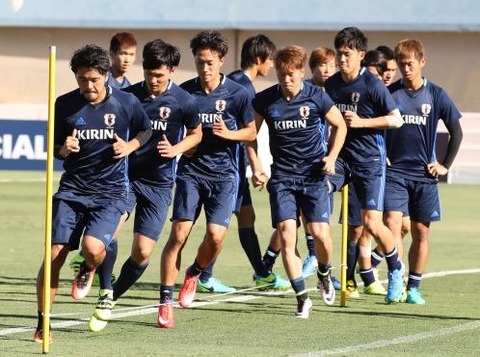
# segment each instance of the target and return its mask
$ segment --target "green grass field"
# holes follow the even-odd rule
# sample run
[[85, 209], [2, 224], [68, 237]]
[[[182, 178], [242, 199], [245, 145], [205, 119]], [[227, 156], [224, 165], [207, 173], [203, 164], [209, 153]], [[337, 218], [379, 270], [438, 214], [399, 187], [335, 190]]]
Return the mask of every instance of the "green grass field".
[[[240, 289], [240, 293], [229, 295], [196, 294], [199, 301], [193, 309], [175, 309], [176, 327], [171, 330], [159, 329], [155, 326], [159, 279], [159, 257], [170, 228], [167, 223], [150, 265], [141, 280], [119, 301], [114, 311], [114, 318], [102, 333], [89, 332], [86, 322], [95, 307], [97, 288], [93, 288], [89, 296], [78, 303], [69, 297], [72, 275], [67, 265], [62, 271], [62, 284], [52, 311], [52, 322], [55, 340], [48, 353], [53, 356], [283, 356], [321, 356], [325, 355], [350, 356], [480, 356], [480, 312], [478, 300], [480, 293], [480, 245], [477, 210], [480, 199], [480, 188], [476, 186], [442, 184], [440, 188], [442, 204], [443, 221], [432, 225], [430, 259], [422, 289], [428, 305], [416, 306], [404, 304], [386, 305], [381, 297], [361, 295], [360, 299], [347, 301], [347, 307], [339, 307], [339, 295], [333, 307], [323, 305], [315, 289], [315, 278], [307, 280], [314, 306], [309, 319], [299, 321], [293, 317], [296, 301], [292, 293], [269, 295], [253, 290], [252, 270], [238, 240], [235, 221], [231, 226], [225, 247], [216, 265], [215, 276]], [[0, 171], [0, 298], [0, 356], [21, 356], [42, 354], [42, 346], [32, 341], [36, 321], [35, 278], [44, 253], [45, 188], [44, 173], [12, 172]], [[253, 192], [257, 215], [257, 232], [261, 241], [262, 250], [266, 248], [271, 231], [267, 192]], [[204, 231], [203, 219], [195, 228], [183, 254], [183, 268], [190, 264]], [[129, 254], [132, 235], [129, 220], [120, 239], [120, 249], [116, 274]], [[335, 266], [339, 268], [340, 246], [340, 225], [333, 224], [335, 251]], [[274, 270], [285, 277], [280, 258]], [[300, 237], [299, 250], [303, 255], [306, 250], [304, 240]], [[381, 276], [385, 279], [385, 265], [381, 264]], [[183, 281], [183, 270], [177, 282]], [[339, 206], [337, 197], [336, 212]]]

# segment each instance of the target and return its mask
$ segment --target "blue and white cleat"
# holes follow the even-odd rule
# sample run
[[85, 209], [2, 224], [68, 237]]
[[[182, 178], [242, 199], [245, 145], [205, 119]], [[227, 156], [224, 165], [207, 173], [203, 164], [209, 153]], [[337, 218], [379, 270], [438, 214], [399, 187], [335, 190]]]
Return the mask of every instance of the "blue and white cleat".
[[317, 271], [318, 265], [317, 257], [310, 255], [304, 260], [302, 267], [302, 275], [304, 279], [306, 279], [312, 275]]
[[401, 265], [401, 268], [388, 272], [388, 281], [387, 294], [384, 300], [388, 303], [397, 303], [402, 301], [403, 293], [403, 278], [405, 271], [405, 267], [404, 263], [400, 261]]
[[220, 280], [213, 277], [211, 277], [205, 282], [204, 282], [200, 280], [198, 281], [197, 290], [199, 292], [222, 293], [231, 293], [236, 291], [236, 289], [232, 287], [226, 285], [221, 282]]

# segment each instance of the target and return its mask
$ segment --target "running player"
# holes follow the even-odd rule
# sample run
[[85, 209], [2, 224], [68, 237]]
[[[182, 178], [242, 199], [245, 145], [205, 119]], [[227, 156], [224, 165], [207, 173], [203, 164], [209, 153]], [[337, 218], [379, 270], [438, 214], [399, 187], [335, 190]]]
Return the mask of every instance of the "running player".
[[238, 142], [254, 140], [256, 133], [250, 97], [246, 89], [225, 76], [220, 71], [228, 51], [227, 41], [220, 32], [213, 30], [199, 32], [189, 43], [193, 54], [198, 76], [182, 84], [183, 88], [195, 97], [202, 123], [203, 139], [191, 157], [184, 155], [179, 159], [173, 208], [171, 234], [162, 252], [161, 267], [160, 304], [157, 321], [157, 325], [162, 328], [170, 328], [174, 327], [173, 306], [173, 288], [179, 272], [181, 252], [200, 213], [203, 205], [206, 219], [206, 234], [198, 249], [197, 255], [192, 265], [187, 268], [183, 285], [179, 294], [180, 307], [187, 307], [193, 302], [199, 277], [203, 270], [216, 259], [222, 248], [233, 210], [238, 190], [239, 167], [238, 154], [241, 147]]
[[[55, 105], [55, 130], [54, 149], [55, 157], [64, 161], [63, 166], [65, 171], [62, 176], [57, 193], [53, 196], [53, 203], [51, 263], [51, 306], [58, 288], [60, 271], [70, 250], [78, 249], [81, 239], [83, 255], [85, 258], [73, 283], [71, 294], [74, 299], [81, 299], [87, 295], [91, 285], [96, 267], [102, 263], [108, 246], [126, 208], [126, 199], [128, 191], [127, 156], [145, 143], [151, 135], [151, 130], [147, 115], [138, 100], [132, 95], [106, 86], [109, 66], [108, 52], [96, 45], [88, 45], [76, 51], [71, 59], [70, 64], [79, 88], [59, 97]], [[43, 275], [44, 265], [42, 264], [38, 273], [37, 284], [38, 323], [34, 338], [38, 342], [42, 342], [43, 306], [43, 294], [44, 286]]]
[[[344, 141], [347, 130], [340, 112], [326, 93], [319, 87], [303, 81], [308, 55], [304, 48], [297, 46], [286, 46], [275, 53], [274, 63], [279, 83], [259, 93], [253, 101], [257, 131], [265, 120], [268, 127], [270, 151], [272, 155], [271, 176], [267, 185], [270, 197], [272, 224], [278, 231], [281, 242], [281, 254], [288, 278], [296, 294], [297, 304], [296, 317], [307, 319], [312, 308], [312, 302], [308, 295], [301, 269], [301, 259], [296, 255], [297, 233], [297, 222], [299, 211], [303, 212], [308, 228], [315, 240], [316, 255], [318, 262], [318, 287], [325, 305], [333, 305], [335, 298], [335, 290], [331, 281], [332, 245], [329, 226], [331, 210], [329, 195], [330, 186], [326, 176], [334, 173], [336, 159]], [[262, 172], [262, 167], [254, 146], [248, 143], [255, 186], [264, 186], [264, 176], [257, 174]], [[327, 154], [327, 121], [333, 127], [330, 150]]]
[[389, 280], [386, 299], [387, 303], [400, 301], [402, 294], [404, 266], [399, 258], [392, 233], [383, 223], [383, 206], [386, 159], [384, 137], [384, 129], [400, 127], [403, 123], [396, 105], [385, 85], [360, 64], [367, 50], [367, 39], [361, 30], [355, 27], [347, 27], [338, 32], [334, 41], [339, 72], [332, 76], [326, 83], [326, 90], [341, 111], [348, 128], [348, 134], [336, 167], [337, 175], [331, 180], [337, 190], [350, 181], [355, 187], [361, 206], [362, 212], [363, 233], [359, 240], [360, 252], [360, 275], [367, 290], [375, 281], [371, 261], [370, 237], [374, 237], [385, 253], [389, 272]]
[[[240, 150], [240, 163], [244, 163], [240, 167], [240, 184], [235, 209], [238, 225], [238, 232], [241, 244], [254, 270], [254, 278], [256, 285], [264, 289], [282, 290], [290, 288], [290, 283], [267, 268], [263, 261], [257, 235], [255, 231], [255, 212], [252, 203], [250, 190], [246, 174], [247, 160], [242, 142], [242, 150]], [[243, 42], [241, 53], [241, 68], [229, 74], [228, 77], [246, 88], [250, 95], [252, 100], [255, 96], [255, 89], [253, 84], [258, 76], [267, 76], [273, 64], [273, 55], [276, 49], [274, 44], [266, 35], [259, 34], [248, 38]], [[203, 271], [200, 277], [197, 289], [204, 292], [226, 293], [235, 291], [236, 289], [225, 285], [212, 276], [213, 263]], [[281, 245], [275, 231], [271, 238], [270, 246], [272, 250]]]
[[89, 322], [89, 329], [96, 332], [105, 328], [110, 317], [113, 307], [121, 296], [141, 277], [148, 265], [158, 239], [164, 226], [171, 199], [175, 176], [176, 156], [192, 148], [200, 143], [202, 134], [197, 110], [193, 97], [174, 83], [172, 77], [180, 61], [180, 52], [176, 47], [157, 39], [147, 43], [143, 50], [143, 67], [145, 80], [125, 89], [126, 92], [133, 93], [141, 102], [150, 119], [152, 127], [152, 136], [145, 146], [130, 156], [129, 172], [131, 191], [129, 198], [129, 213], [135, 209], [134, 234], [130, 256], [123, 264], [120, 275], [112, 287], [110, 278], [116, 256], [116, 251], [108, 251], [107, 256], [114, 254], [107, 269], [100, 278], [100, 291], [97, 306]]
[[[389, 227], [397, 237], [401, 237], [402, 217], [406, 207], [410, 213], [412, 241], [409, 252], [409, 269], [406, 302], [413, 304], [426, 304], [421, 294], [419, 288], [428, 257], [430, 224], [435, 221], [439, 221], [441, 217], [438, 188], [438, 177], [446, 175], [454, 160], [461, 144], [463, 134], [460, 122], [461, 114], [447, 94], [443, 89], [423, 77], [422, 72], [426, 62], [424, 46], [419, 40], [406, 39], [396, 44], [395, 55], [402, 77], [388, 88], [398, 105], [405, 123], [401, 129], [387, 132], [387, 152], [390, 164], [387, 168], [387, 180], [385, 198], [385, 210]], [[436, 155], [435, 147], [439, 120], [443, 120], [450, 135], [445, 158], [440, 162]]]

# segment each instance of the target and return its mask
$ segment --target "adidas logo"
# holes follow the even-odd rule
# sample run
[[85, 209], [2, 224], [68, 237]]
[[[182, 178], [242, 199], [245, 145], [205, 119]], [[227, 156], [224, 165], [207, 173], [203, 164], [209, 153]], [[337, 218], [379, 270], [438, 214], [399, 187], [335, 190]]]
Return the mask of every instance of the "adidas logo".
[[370, 206], [376, 206], [376, 201], [374, 199], [370, 199], [367, 204]]
[[84, 117], [80, 117], [80, 119], [79, 117], [75, 123], [76, 128], [77, 126], [81, 126], [86, 125], [86, 123], [84, 119], [82, 118]]
[[431, 218], [435, 218], [440, 216], [440, 215], [436, 210], [431, 214]]

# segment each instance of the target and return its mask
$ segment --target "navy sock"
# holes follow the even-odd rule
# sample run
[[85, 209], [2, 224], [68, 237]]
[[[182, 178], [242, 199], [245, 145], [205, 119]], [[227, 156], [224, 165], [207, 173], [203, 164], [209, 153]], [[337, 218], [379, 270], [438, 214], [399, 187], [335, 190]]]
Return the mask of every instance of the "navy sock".
[[305, 236], [306, 240], [306, 243], [308, 251], [308, 255], [310, 256], [314, 256], [316, 255], [315, 250], [314, 240], [312, 236], [308, 234], [308, 235]]
[[371, 265], [374, 269], [375, 268], [382, 262], [384, 258], [383, 254], [379, 252], [377, 248], [375, 248], [371, 253]]
[[401, 261], [399, 260], [397, 248], [395, 246], [392, 251], [388, 253], [385, 254], [385, 257], [389, 271], [401, 269]]
[[297, 296], [301, 295], [306, 293], [305, 282], [305, 280], [300, 276], [301, 277], [291, 280], [290, 279], [291, 285]]
[[106, 250], [106, 255], [104, 260], [101, 265], [97, 268], [96, 273], [98, 274], [99, 278], [100, 285], [100, 289], [112, 289], [111, 275], [112, 275], [118, 252], [118, 243], [116, 239], [111, 241]]
[[375, 278], [373, 272], [373, 268], [371, 268], [367, 270], [360, 270], [360, 276], [363, 282], [364, 282], [364, 286], [366, 287], [375, 282]]
[[359, 251], [359, 247], [357, 243], [353, 242], [348, 242], [347, 247], [347, 280], [351, 280], [355, 281], [355, 270], [358, 259]]
[[322, 274], [323, 275], [327, 274], [330, 270], [331, 269], [331, 265], [329, 264], [323, 264], [319, 262], [318, 264], [318, 268], [317, 275], [318, 277], [318, 273]]
[[207, 266], [208, 267], [204, 269], [200, 275], [199, 279], [203, 282], [207, 282], [213, 275], [213, 268], [216, 260], [215, 260]]
[[279, 254], [279, 251], [276, 251], [269, 247], [268, 247], [263, 257], [263, 261], [266, 269], [270, 272], [271, 272], [275, 263], [275, 261]]
[[120, 275], [116, 281], [114, 285], [113, 292], [113, 300], [117, 300], [121, 296], [141, 277], [148, 265], [149, 264], [142, 265], [138, 265], [130, 256], [124, 263], [121, 270]]
[[422, 274], [412, 272], [410, 270], [408, 278], [407, 290], [414, 288], [419, 289], [420, 284], [422, 279]]
[[204, 269], [202, 269], [198, 264], [196, 259], [193, 264], [189, 267], [187, 269], [186, 274], [190, 275], [191, 276], [200, 276], [200, 275]]
[[160, 303], [163, 304], [168, 301], [168, 302], [172, 302], [173, 300], [173, 292], [174, 286], [160, 285]]
[[268, 276], [269, 272], [266, 268], [262, 260], [261, 252], [257, 236], [253, 227], [249, 228], [241, 228], [238, 230], [240, 242], [254, 271], [257, 276], [264, 277]]

